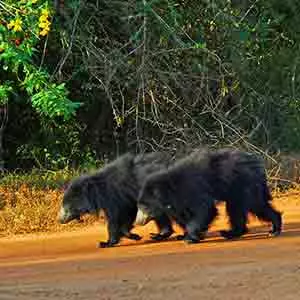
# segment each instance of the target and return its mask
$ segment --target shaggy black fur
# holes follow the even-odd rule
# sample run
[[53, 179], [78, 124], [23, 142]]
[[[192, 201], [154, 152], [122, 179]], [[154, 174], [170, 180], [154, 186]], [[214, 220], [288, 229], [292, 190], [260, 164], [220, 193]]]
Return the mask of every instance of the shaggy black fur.
[[[166, 154], [160, 153], [151, 153], [135, 156], [129, 153], [120, 157], [95, 174], [82, 176], [72, 181], [65, 191], [60, 214], [59, 219], [61, 223], [67, 223], [74, 219], [80, 220], [80, 216], [86, 213], [98, 213], [103, 208], [108, 221], [108, 229], [109, 237], [108, 241], [99, 243], [99, 247], [109, 247], [118, 243], [123, 236], [138, 241], [141, 237], [130, 232], [136, 219], [137, 211], [137, 200], [139, 192], [145, 179], [151, 173], [166, 168], [172, 159]], [[155, 219], [159, 230], [159, 234], [152, 234], [152, 239], [159, 240], [168, 238], [173, 232], [172, 226], [170, 220], [167, 215], [162, 212], [161, 214], [156, 214]]]
[[207, 151], [196, 151], [185, 158], [180, 160], [168, 169], [151, 174], [145, 182], [138, 199], [138, 207], [146, 213], [152, 216], [165, 212], [179, 224], [185, 231], [184, 239], [189, 242], [196, 242], [203, 238], [205, 233], [217, 214], [216, 201], [225, 201], [227, 211], [231, 225], [231, 230], [222, 230], [221, 235], [228, 239], [240, 237], [247, 232], [247, 216], [249, 212], [256, 215], [259, 219], [273, 223], [273, 227], [270, 234], [278, 236], [281, 232], [282, 221], [281, 214], [270, 205], [271, 196], [267, 184], [265, 170], [262, 162], [256, 155], [236, 150], [225, 149], [211, 152]]

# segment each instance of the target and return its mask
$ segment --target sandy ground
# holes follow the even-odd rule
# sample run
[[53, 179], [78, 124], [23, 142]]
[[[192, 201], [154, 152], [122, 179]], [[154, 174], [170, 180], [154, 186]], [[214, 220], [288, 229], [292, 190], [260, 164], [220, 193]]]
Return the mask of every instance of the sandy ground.
[[300, 196], [296, 195], [274, 200], [277, 208], [284, 212], [284, 231], [281, 237], [268, 238], [266, 234], [269, 227], [251, 218], [250, 227], [252, 232], [238, 241], [226, 241], [219, 237], [218, 230], [228, 226], [224, 214], [224, 208], [220, 207], [221, 215], [210, 231], [207, 240], [196, 245], [187, 245], [180, 241], [170, 241], [158, 243], [149, 242], [149, 232], [155, 231], [155, 225], [151, 224], [133, 231], [143, 234], [144, 239], [138, 242], [123, 240], [120, 246], [108, 249], [96, 249], [96, 242], [106, 238], [105, 226], [98, 224], [80, 231], [55, 234], [30, 235], [0, 239], [0, 300], [18, 299], [23, 300], [56, 299], [131, 299], [165, 299], [212, 299], [232, 300], [257, 299], [300, 299]]

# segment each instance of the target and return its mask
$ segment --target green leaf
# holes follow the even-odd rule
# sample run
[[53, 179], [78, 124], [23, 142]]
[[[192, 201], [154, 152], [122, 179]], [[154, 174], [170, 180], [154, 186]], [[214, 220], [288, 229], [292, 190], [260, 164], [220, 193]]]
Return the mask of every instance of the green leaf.
[[250, 33], [247, 31], [240, 31], [239, 34], [239, 39], [242, 41], [247, 41], [249, 38]]

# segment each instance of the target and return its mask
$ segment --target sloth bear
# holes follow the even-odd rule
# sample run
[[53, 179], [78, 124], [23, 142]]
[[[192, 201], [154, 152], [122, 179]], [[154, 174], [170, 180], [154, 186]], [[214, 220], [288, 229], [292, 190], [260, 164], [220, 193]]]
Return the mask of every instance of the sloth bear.
[[[93, 213], [98, 214], [102, 208], [108, 221], [108, 229], [109, 237], [107, 242], [100, 242], [98, 247], [110, 247], [118, 243], [122, 237], [126, 237], [130, 239], [137, 240], [142, 238], [138, 235], [130, 232], [137, 217], [137, 200], [139, 192], [145, 179], [151, 173], [166, 168], [172, 160], [166, 153], [156, 152], [136, 156], [128, 153], [121, 156], [93, 175], [84, 175], [72, 181], [65, 191], [59, 216], [60, 223], [64, 224], [69, 222], [74, 219], [80, 220], [80, 216], [86, 213]], [[157, 213], [154, 219], [159, 229], [159, 234], [152, 234], [152, 239], [157, 240], [167, 239], [173, 232], [171, 221], [163, 211], [161, 214]], [[144, 220], [140, 214], [138, 223], [147, 223], [150, 219]]]
[[153, 173], [146, 179], [138, 199], [138, 208], [146, 215], [153, 217], [160, 214], [165, 213], [182, 227], [184, 231], [183, 239], [189, 243], [197, 242], [203, 238], [210, 225], [217, 215], [216, 201], [225, 201], [231, 227], [228, 231], [223, 230], [219, 233], [226, 239], [231, 239], [240, 237], [247, 232], [247, 216], [250, 212], [263, 221], [271, 222], [273, 226], [270, 234], [275, 236], [281, 234], [282, 219], [281, 214], [270, 205], [271, 195], [269, 191], [264, 167], [262, 162], [256, 155], [237, 150], [224, 149], [214, 151], [198, 150], [174, 164], [170, 168]]

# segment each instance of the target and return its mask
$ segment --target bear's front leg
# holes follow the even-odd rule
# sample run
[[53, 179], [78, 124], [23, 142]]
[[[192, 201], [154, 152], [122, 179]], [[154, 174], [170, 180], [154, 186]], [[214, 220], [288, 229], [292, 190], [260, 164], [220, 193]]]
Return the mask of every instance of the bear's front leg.
[[119, 243], [121, 237], [119, 225], [118, 227], [111, 219], [108, 224], [108, 227], [109, 237], [107, 241], [108, 242], [99, 242], [97, 246], [99, 248], [105, 248], [112, 247]]
[[187, 243], [190, 244], [197, 243], [205, 238], [205, 230], [204, 232], [202, 226], [200, 225], [198, 220], [194, 219], [193, 218], [186, 226], [186, 233], [184, 234], [182, 239]]

